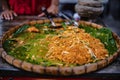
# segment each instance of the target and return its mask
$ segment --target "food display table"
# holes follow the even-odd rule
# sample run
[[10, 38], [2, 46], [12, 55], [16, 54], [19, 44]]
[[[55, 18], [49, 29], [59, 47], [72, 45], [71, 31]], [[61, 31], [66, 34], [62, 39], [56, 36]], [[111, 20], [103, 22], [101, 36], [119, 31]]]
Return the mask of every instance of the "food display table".
[[[90, 78], [116, 78], [120, 77], [120, 56], [117, 57], [117, 59], [115, 59], [112, 63], [105, 67], [101, 69], [91, 73], [81, 75], [73, 76], [56, 76], [46, 75], [36, 74], [38, 73], [29, 72], [19, 69], [9, 64], [3, 59], [2, 60], [1, 54], [0, 52], [0, 77], [14, 76], [15, 77], [41, 77], [46, 78], [44, 77], [51, 78], [58, 78], [62, 77], [75, 78], [87, 78], [85, 77]], [[0, 38], [2, 38], [2, 35], [11, 28], [17, 26], [15, 25], [19, 25], [27, 22], [29, 21], [36, 20], [40, 19], [36, 16], [20, 16], [11, 21], [0, 21]], [[99, 19], [98, 24], [103, 25], [104, 25], [102, 21], [101, 23]], [[2, 46], [0, 42], [0, 44], [0, 49]], [[1, 48], [0, 51], [1, 53]], [[41, 19], [43, 19], [42, 17]], [[9, 45], [8, 47], [10, 47]]]

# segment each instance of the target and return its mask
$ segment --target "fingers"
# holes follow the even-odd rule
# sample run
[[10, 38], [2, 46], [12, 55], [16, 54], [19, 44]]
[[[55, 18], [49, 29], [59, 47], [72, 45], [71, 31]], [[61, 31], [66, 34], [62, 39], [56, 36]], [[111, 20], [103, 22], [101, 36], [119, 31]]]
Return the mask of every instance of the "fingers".
[[10, 13], [8, 15], [8, 20], [12, 20], [13, 19], [13, 15], [14, 14]]
[[42, 13], [38, 15], [38, 17], [42, 17], [45, 16], [45, 13]]
[[1, 15], [3, 19], [7, 20], [11, 19], [9, 17], [9, 14], [3, 13]]
[[58, 10], [55, 10], [52, 14], [56, 15], [57, 13], [58, 15]]
[[7, 10], [8, 11], [5, 11], [1, 13], [1, 17], [6, 20], [13, 20], [14, 16], [18, 16], [17, 15], [15, 12]]
[[9, 13], [5, 13], [4, 16], [4, 17], [6, 20], [10, 20], [10, 15], [9, 17], [10, 14]]
[[52, 11], [50, 12], [55, 15], [58, 14], [58, 9], [56, 8]]
[[58, 13], [56, 11], [47, 11], [50, 13], [48, 14], [55, 15]]
[[55, 15], [58, 14], [58, 7], [54, 7], [56, 6], [52, 7], [54, 6], [50, 7], [47, 9], [48, 13]]
[[16, 18], [17, 14], [14, 12], [13, 13], [13, 14]]
[[3, 19], [7, 20], [11, 19], [9, 17], [9, 13], [3, 12], [1, 15]]
[[[48, 13], [52, 15], [57, 15], [59, 10], [58, 6], [52, 5], [51, 6], [47, 8]], [[40, 17], [41, 17], [45, 15], [45, 13], [42, 13], [37, 16]]]

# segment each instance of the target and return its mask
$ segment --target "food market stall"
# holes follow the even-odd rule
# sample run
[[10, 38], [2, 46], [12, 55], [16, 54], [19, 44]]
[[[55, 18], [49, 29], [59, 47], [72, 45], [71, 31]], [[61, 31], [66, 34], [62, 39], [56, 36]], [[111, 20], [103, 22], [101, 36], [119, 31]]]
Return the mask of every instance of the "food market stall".
[[[1, 42], [0, 48], [1, 46], [0, 51], [1, 51], [0, 56], [0, 79], [4, 79], [4, 77], [8, 77], [11, 78], [11, 76], [14, 80], [14, 77], [24, 77], [35, 78], [33, 77], [38, 78], [67, 78], [84, 78], [91, 79], [95, 78], [96, 79], [100, 78], [104, 79], [108, 78], [106, 79], [114, 79], [114, 80], [119, 78], [120, 72], [120, 67], [119, 69], [120, 63], [120, 57], [118, 52], [117, 55], [112, 56], [111, 59], [109, 56], [108, 59], [103, 60], [105, 61], [100, 62], [101, 66], [96, 63], [95, 64], [96, 66], [97, 64], [97, 69], [94, 68], [94, 64], [93, 67], [91, 68], [92, 67], [87, 67], [89, 66], [88, 64], [86, 69], [86, 66], [83, 67], [85, 68], [79, 72], [85, 71], [85, 73], [83, 72], [85, 74], [73, 75], [66, 75], [68, 76], [60, 75], [43, 74], [41, 74], [34, 72], [33, 73], [33, 68], [30, 68], [26, 65], [28, 69], [32, 70], [30, 71], [23, 70], [24, 68], [20, 67], [23, 66], [23, 63], [20, 64], [22, 65], [17, 67], [15, 67], [15, 64], [11, 64], [9, 60], [11, 60], [11, 57], [10, 59], [8, 54], [6, 58], [4, 52], [4, 51], [2, 47], [3, 46], [2, 44], [3, 35], [7, 33], [5, 32], [10, 30], [10, 29], [25, 23], [29, 23], [31, 21], [39, 20], [40, 19], [36, 16], [20, 16], [18, 17], [11, 21], [0, 21], [0, 36], [1, 40], [0, 44]], [[105, 16], [103, 21], [100, 17], [98, 21], [96, 21], [97, 24], [108, 28], [110, 28], [108, 27], [114, 28], [110, 25], [112, 24], [107, 25], [107, 23], [111, 23], [109, 22], [111, 18], [106, 17]], [[18, 63], [18, 60], [14, 59], [12, 59], [12, 63], [13, 62], [17, 61]], [[45, 66], [44, 72], [48, 72], [49, 73], [49, 71], [47, 71], [47, 70]], [[117, 32], [114, 31], [115, 33], [119, 34], [119, 31], [118, 30], [120, 29], [117, 29], [118, 32]], [[74, 72], [73, 74], [77, 74], [74, 71], [73, 69], [71, 72]], [[88, 70], [89, 72], [89, 68], [91, 72], [87, 73]], [[69, 73], [69, 70], [68, 73], [67, 73], [67, 71], [64, 73], [70, 74]], [[118, 39], [120, 39], [119, 38], [117, 34], [117, 39]], [[57, 71], [58, 69], [58, 73], [60, 72], [58, 68]], [[45, 18], [40, 18], [43, 19], [47, 19]], [[37, 67], [35, 70], [37, 71]], [[112, 29], [112, 31], [115, 30], [113, 29]], [[113, 23], [115, 21], [114, 19]], [[77, 70], [75, 68], [76, 72]], [[115, 25], [114, 27], [116, 27]], [[119, 40], [118, 41], [119, 44]], [[5, 39], [5, 36], [4, 37]], [[39, 73], [39, 70], [38, 71]], [[91, 71], [92, 70], [94, 71]]]
[[[69, 78], [87, 78], [85, 77], [90, 78], [118, 78], [120, 73], [120, 67], [119, 69], [120, 63], [120, 59], [118, 54], [117, 57], [113, 62], [99, 70], [92, 72], [81, 75], [65, 76], [53, 76], [46, 74], [47, 75], [43, 74], [40, 74], [32, 72], [25, 71], [7, 63], [1, 56], [0, 54], [0, 76], [7, 77], [5, 76], [20, 77], [34, 77], [47, 78], [45, 77], [54, 78], [52, 77], [57, 78], [62, 78], [60, 77]], [[9, 29], [21, 24], [21, 23], [25, 23], [33, 20], [39, 20], [39, 18], [35, 16], [20, 16], [15, 19], [16, 20], [10, 21], [5, 21], [1, 22], [0, 27], [0, 31], [1, 29], [0, 33], [1, 39], [4, 33], [5, 35], [5, 32], [9, 30]], [[99, 21], [100, 26], [101, 25], [104, 25], [103, 22]], [[0, 45], [1, 48], [3, 46], [1, 45]], [[1, 50], [2, 52], [2, 49]]]

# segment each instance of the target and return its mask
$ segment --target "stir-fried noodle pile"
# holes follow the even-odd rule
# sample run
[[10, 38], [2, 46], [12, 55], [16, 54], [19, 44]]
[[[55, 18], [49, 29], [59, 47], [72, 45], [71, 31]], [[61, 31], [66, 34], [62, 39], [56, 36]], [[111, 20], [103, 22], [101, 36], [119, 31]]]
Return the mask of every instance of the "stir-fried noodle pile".
[[50, 44], [48, 45], [49, 49], [46, 55], [47, 58], [51, 60], [57, 60], [62, 61], [68, 64], [78, 64], [80, 65], [95, 61], [96, 60], [98, 60], [106, 58], [108, 56], [108, 52], [105, 48], [103, 42], [102, 44], [100, 40], [93, 37], [89, 34], [87, 33], [82, 29], [70, 27], [67, 28], [69, 29], [67, 29], [59, 34], [59, 35], [52, 37], [47, 37], [46, 39], [50, 41]]
[[75, 28], [69, 27], [67, 30], [58, 35], [51, 38], [49, 38], [49, 39], [51, 43], [49, 45], [49, 50], [47, 54], [46, 55], [47, 58], [54, 60], [59, 60], [65, 62], [69, 64], [69, 63], [82, 64], [88, 63], [93, 61], [93, 58], [91, 57], [95, 57], [98, 60], [106, 58], [108, 56], [108, 52], [105, 48], [103, 44], [103, 43], [100, 42], [100, 40], [93, 37], [89, 34], [84, 32], [84, 30], [82, 29]]

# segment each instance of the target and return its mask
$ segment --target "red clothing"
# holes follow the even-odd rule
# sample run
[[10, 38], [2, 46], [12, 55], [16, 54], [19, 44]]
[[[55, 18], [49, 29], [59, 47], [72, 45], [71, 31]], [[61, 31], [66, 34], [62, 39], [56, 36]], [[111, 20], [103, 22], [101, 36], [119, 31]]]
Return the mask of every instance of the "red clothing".
[[16, 13], [21, 15], [22, 14], [27, 15], [25, 14], [30, 15], [37, 15], [41, 13], [41, 7], [43, 6], [47, 8], [50, 6], [51, 2], [51, 0], [9, 0], [9, 3], [12, 10], [16, 12]]

